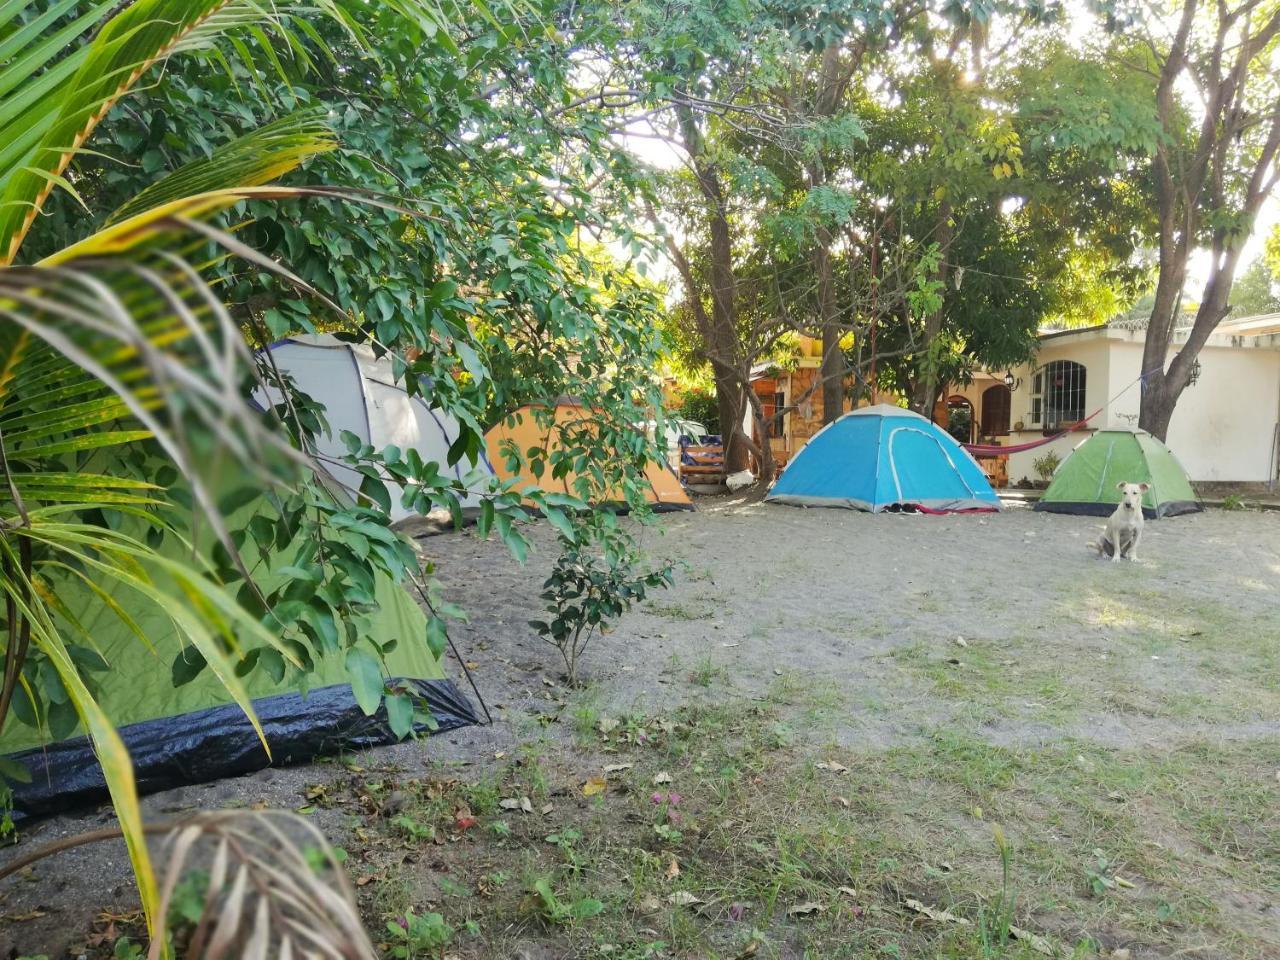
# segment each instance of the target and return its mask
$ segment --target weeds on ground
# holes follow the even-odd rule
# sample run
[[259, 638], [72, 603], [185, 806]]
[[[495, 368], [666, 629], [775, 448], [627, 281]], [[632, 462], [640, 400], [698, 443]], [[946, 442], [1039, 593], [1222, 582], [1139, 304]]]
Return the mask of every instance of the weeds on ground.
[[404, 917], [386, 922], [386, 929], [390, 937], [389, 954], [398, 960], [426, 960], [430, 958], [444, 958], [446, 948], [452, 943], [455, 932], [440, 913], [415, 914], [412, 910], [407, 910]]
[[[1264, 914], [1235, 905], [1280, 887], [1280, 814], [1274, 801], [1280, 739], [1119, 752], [1081, 741], [1028, 750], [994, 746], [962, 728], [934, 728], [918, 743], [882, 750], [841, 748], [795, 717], [841, 709], [822, 687], [781, 676], [765, 701], [715, 699], [661, 715], [584, 715], [568, 748], [547, 738], [497, 758], [481, 773], [442, 766], [431, 775], [410, 777], [392, 765], [336, 767], [337, 780], [305, 790], [305, 803], [348, 824], [346, 864], [384, 958], [507, 958], [536, 943], [549, 955], [631, 960], [776, 958], [782, 955], [842, 960], [899, 956], [963, 960], [1039, 960], [1044, 946], [1062, 958], [1108, 956], [1117, 946], [1164, 955], [1213, 942], [1218, 955], [1255, 960], [1276, 955], [1277, 939]], [[175, 900], [175, 912], [202, 900], [198, 880]], [[114, 937], [90, 958], [109, 959]]]
[[980, 906], [977, 923], [983, 959], [988, 960], [1003, 956], [1014, 928], [1014, 914], [1016, 899], [1011, 883], [1012, 848], [1002, 828], [993, 825], [992, 834], [1001, 865], [1001, 874], [999, 892], [993, 904]]
[[[1093, 945], [1147, 944], [1166, 953], [1209, 940], [1233, 957], [1266, 958], [1276, 947], [1259, 918], [1239, 915], [1217, 891], [1274, 890], [1280, 826], [1272, 795], [1280, 743], [1123, 753], [1080, 742], [1027, 751], [995, 747], [960, 730], [939, 729], [923, 743], [886, 750], [849, 751], [813, 738], [810, 727], [790, 727], [780, 709], [810, 710], [803, 684], [778, 683], [769, 701], [708, 701], [659, 716], [596, 714], [594, 727], [576, 729], [571, 751], [543, 741], [497, 764], [490, 775], [474, 781], [395, 782], [394, 775], [367, 775], [381, 787], [372, 803], [362, 782], [350, 802], [376, 811], [397, 791], [409, 798], [393, 816], [374, 815], [350, 864], [373, 927], [437, 912], [460, 939], [471, 921], [465, 956], [505, 958], [536, 942], [556, 955], [653, 958], [821, 957], [833, 960], [900, 955], [963, 960], [1031, 960], [1046, 943], [1061, 956], [1095, 956]], [[410, 836], [394, 820], [402, 815], [434, 830]]]

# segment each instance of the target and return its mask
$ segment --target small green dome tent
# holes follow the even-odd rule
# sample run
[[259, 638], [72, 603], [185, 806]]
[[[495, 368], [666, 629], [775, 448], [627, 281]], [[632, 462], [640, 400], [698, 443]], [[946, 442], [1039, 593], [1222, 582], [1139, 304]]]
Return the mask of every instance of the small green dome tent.
[[1095, 516], [1109, 516], [1120, 502], [1119, 484], [1123, 482], [1146, 483], [1150, 485], [1143, 499], [1143, 516], [1152, 519], [1201, 511], [1202, 507], [1182, 467], [1164, 444], [1143, 430], [1100, 430], [1077, 446], [1058, 468], [1049, 487], [1033, 508], [1040, 511]]

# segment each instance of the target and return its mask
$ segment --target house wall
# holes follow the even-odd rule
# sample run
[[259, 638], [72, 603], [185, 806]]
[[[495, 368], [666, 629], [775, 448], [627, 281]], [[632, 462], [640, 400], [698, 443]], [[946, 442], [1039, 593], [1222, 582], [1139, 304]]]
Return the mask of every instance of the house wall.
[[[1110, 352], [1107, 341], [1101, 336], [1092, 337], [1082, 334], [1060, 340], [1050, 339], [1043, 341], [1035, 367], [1028, 365], [1014, 370], [1015, 376], [1022, 380], [1012, 392], [1011, 419], [1015, 428], [1019, 422], [1024, 424], [1024, 430], [1012, 429], [1007, 442], [1011, 446], [1043, 439], [1043, 431], [1039, 428], [1030, 429], [1032, 405], [1032, 381], [1034, 369], [1056, 360], [1070, 360], [1085, 365], [1085, 416], [1104, 405], [1112, 394], [1110, 375]], [[1104, 420], [1110, 413], [1104, 410], [1087, 431], [1073, 433], [1033, 450], [1014, 453], [1009, 456], [1008, 473], [1011, 483], [1016, 485], [1022, 478], [1039, 479], [1032, 462], [1052, 451], [1062, 460], [1097, 428], [1114, 425]]]
[[[822, 393], [819, 388], [784, 416], [784, 436], [773, 440], [775, 452], [783, 451], [791, 457], [801, 448], [823, 427], [823, 402]], [[819, 368], [802, 360], [802, 365], [774, 379], [770, 378], [758, 381], [757, 392], [769, 393], [779, 389], [783, 392], [788, 406], [796, 403], [812, 389], [819, 375]], [[845, 398], [843, 411], [847, 412], [853, 408], [849, 399]]]
[[[1273, 437], [1280, 418], [1280, 343], [1220, 336], [1201, 350], [1201, 378], [1183, 393], [1171, 423], [1167, 443], [1194, 481], [1235, 482], [1267, 482], [1274, 478]], [[1036, 367], [1060, 359], [1083, 363], [1086, 369], [1086, 414], [1105, 407], [1086, 430], [1071, 434], [1042, 447], [1009, 455], [1009, 477], [1014, 484], [1022, 478], [1037, 479], [1032, 462], [1052, 449], [1062, 458], [1099, 428], [1130, 429], [1137, 426], [1143, 341], [1141, 332], [1098, 329], [1043, 340]], [[1012, 420], [1030, 424], [1032, 366], [1013, 371], [1023, 381], [1013, 393]], [[1041, 429], [1012, 431], [1007, 443], [1014, 445], [1043, 438]]]
[[[1207, 346], [1200, 352], [1201, 372], [1199, 380], [1184, 391], [1174, 412], [1166, 442], [1194, 481], [1265, 482], [1274, 478], [1273, 441], [1280, 410], [1280, 353], [1266, 349]], [[1119, 388], [1138, 377], [1141, 371], [1142, 343], [1114, 342], [1111, 351], [1113, 367], [1118, 373]], [[1129, 414], [1135, 424], [1140, 402], [1139, 390], [1135, 387], [1114, 404], [1119, 415]], [[1129, 426], [1129, 418], [1120, 417], [1120, 422]]]
[[[806, 400], [793, 409], [788, 416], [787, 437], [792, 455], [823, 427], [823, 402], [822, 391], [818, 389]], [[816, 367], [800, 367], [789, 374], [789, 384], [788, 403], [793, 404], [807, 393], [814, 385], [819, 372]]]

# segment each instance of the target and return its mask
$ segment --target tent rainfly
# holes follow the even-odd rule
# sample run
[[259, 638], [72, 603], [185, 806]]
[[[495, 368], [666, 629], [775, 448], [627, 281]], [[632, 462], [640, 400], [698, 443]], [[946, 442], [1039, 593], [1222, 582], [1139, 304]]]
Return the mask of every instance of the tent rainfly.
[[790, 505], [852, 508], [871, 512], [908, 511], [938, 513], [1000, 510], [1000, 502], [980, 467], [954, 438], [927, 419], [903, 408], [881, 404], [852, 411], [824, 427], [800, 450], [775, 483], [765, 500]]
[[[445, 411], [429, 406], [421, 394], [410, 396], [395, 380], [390, 357], [376, 357], [370, 345], [349, 343], [328, 335], [294, 337], [276, 343], [268, 348], [276, 366], [291, 377], [299, 390], [325, 407], [324, 414], [331, 432], [315, 439], [325, 470], [354, 494], [365, 477], [339, 460], [348, 453], [340, 433], [348, 430], [380, 451], [389, 445], [416, 450], [424, 462], [439, 462], [441, 471], [463, 481], [475, 469], [490, 477], [493, 472], [482, 452], [478, 463], [464, 458], [451, 468], [446, 466], [448, 451], [460, 432], [456, 419]], [[402, 504], [403, 486], [387, 481], [393, 522], [417, 515]], [[276, 389], [258, 389], [254, 398], [261, 407], [279, 402]], [[480, 497], [474, 491], [461, 501], [462, 508], [479, 507]]]
[[[176, 663], [199, 663], [190, 647], [184, 652], [179, 635], [165, 611], [117, 581], [100, 585], [110, 602], [69, 574], [53, 583], [65, 610], [93, 639], [95, 651], [83, 651], [106, 668], [96, 674], [99, 702], [129, 749], [140, 792], [151, 792], [247, 773], [274, 764], [302, 763], [321, 755], [393, 742], [384, 704], [368, 717], [357, 704], [337, 645], [316, 661], [314, 671], [303, 675], [276, 656], [269, 666], [265, 655], [243, 681], [272, 752], [269, 759], [248, 719], [207, 666], [178, 686]], [[468, 699], [444, 673], [443, 664], [428, 645], [426, 617], [405, 587], [383, 574], [374, 574], [371, 627], [367, 639], [390, 651], [382, 658], [388, 681], [425, 700], [435, 724], [417, 723], [417, 730], [449, 730], [479, 722]], [[91, 742], [76, 728], [58, 731], [32, 726], [13, 716], [0, 735], [0, 755], [23, 765], [31, 776], [30, 782], [13, 784], [14, 817], [40, 816], [106, 799], [105, 785]], [[275, 572], [293, 563], [303, 544], [301, 536], [250, 567], [263, 590], [272, 591], [288, 575]], [[267, 496], [260, 496], [227, 516], [228, 529], [245, 529], [254, 516], [272, 510]], [[177, 538], [169, 538], [162, 549], [177, 557], [187, 550]], [[20, 687], [14, 713], [32, 713]], [[142, 535], [142, 523], [128, 520], [128, 531]], [[212, 554], [211, 538], [204, 532], [205, 554]], [[113, 603], [133, 622], [129, 623], [110, 609]]]
[[1117, 484], [1124, 482], [1149, 483], [1149, 488], [1142, 499], [1145, 518], [1154, 519], [1201, 511], [1202, 507], [1183, 468], [1169, 449], [1145, 430], [1100, 430], [1079, 444], [1058, 467], [1049, 486], [1033, 509], [1040, 511], [1095, 516], [1110, 516], [1122, 498]]
[[[561, 399], [554, 404], [554, 422], [544, 426], [531, 405], [523, 406], [490, 429], [485, 437], [489, 462], [500, 480], [517, 479], [517, 491], [534, 486], [549, 490], [556, 484], [566, 493], [573, 494], [578, 473], [571, 470], [561, 479], [552, 480], [548, 471], [540, 481], [525, 465], [517, 472], [511, 470], [505, 448], [510, 441], [522, 453], [532, 448], [545, 449], [550, 455], [558, 448], [560, 431], [563, 427], [589, 421], [589, 413], [584, 406], [568, 399]], [[665, 463], [649, 462], [644, 475], [648, 486], [647, 497], [655, 512], [693, 510], [693, 503], [670, 466]], [[605, 497], [606, 502], [621, 502], [621, 494], [615, 497]]]

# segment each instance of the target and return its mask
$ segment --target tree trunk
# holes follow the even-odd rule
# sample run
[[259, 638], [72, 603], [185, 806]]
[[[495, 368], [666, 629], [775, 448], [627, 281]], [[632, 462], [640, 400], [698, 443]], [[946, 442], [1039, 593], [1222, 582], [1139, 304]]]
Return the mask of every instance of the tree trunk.
[[[1175, 337], [1180, 299], [1191, 249], [1200, 237], [1202, 206], [1239, 215], [1245, 224], [1252, 225], [1263, 202], [1280, 181], [1280, 169], [1274, 168], [1280, 148], [1280, 112], [1273, 113], [1260, 143], [1258, 153], [1247, 160], [1249, 171], [1237, 207], [1228, 199], [1233, 191], [1230, 152], [1256, 120], [1245, 107], [1248, 81], [1266, 72], [1249, 73], [1280, 32], [1280, 9], [1241, 32], [1236, 30], [1245, 7], [1228, 10], [1224, 4], [1215, 8], [1216, 30], [1210, 47], [1193, 54], [1191, 41], [1199, 0], [1184, 0], [1181, 16], [1160, 69], [1156, 95], [1157, 117], [1169, 137], [1158, 140], [1154, 163], [1160, 242], [1160, 269], [1156, 295], [1144, 342], [1139, 426], [1164, 442], [1179, 398], [1186, 387], [1199, 352], [1230, 309], [1229, 300], [1244, 238], [1222, 226], [1213, 229], [1211, 272], [1186, 342], [1170, 362], [1167, 357]], [[1193, 148], [1186, 156], [1172, 156], [1178, 140], [1176, 128], [1183, 120], [1174, 93], [1185, 72], [1198, 75], [1197, 85], [1206, 105]]]
[[715, 365], [715, 378], [727, 472], [735, 472], [749, 468], [749, 446], [744, 443], [743, 418], [746, 411], [743, 394], [751, 392], [722, 366], [737, 363], [736, 286], [732, 260], [732, 240], [718, 177], [712, 173], [706, 178], [712, 186], [707, 198], [713, 202], [710, 230], [711, 234], [712, 334], [711, 348], [720, 362]]
[[[822, 420], [826, 425], [843, 416], [847, 365], [840, 343], [844, 332], [839, 321], [831, 254], [831, 248], [834, 238], [832, 231], [824, 222], [817, 226], [814, 261], [821, 340]], [[836, 114], [848, 76], [841, 68], [839, 44], [830, 44], [822, 52], [820, 77], [814, 112], [821, 118], [830, 118]], [[809, 165], [810, 189], [816, 189], [826, 183], [826, 171], [820, 158]]]
[[[1159, 272], [1155, 298], [1145, 334], [1141, 374], [1143, 379], [1139, 413], [1139, 427], [1164, 442], [1181, 387], [1175, 390], [1166, 375], [1167, 357], [1176, 326], [1190, 249], [1190, 239], [1195, 227], [1194, 210], [1186, 207], [1165, 156], [1157, 156], [1156, 190], [1159, 220]], [[1170, 102], [1161, 102], [1161, 111], [1172, 111]], [[1162, 91], [1164, 97], [1172, 96], [1170, 92]]]
[[732, 237], [727, 212], [726, 199], [717, 167], [705, 160], [704, 143], [692, 106], [685, 101], [676, 107], [677, 118], [685, 148], [691, 158], [696, 181], [707, 205], [710, 234], [710, 260], [711, 310], [704, 336], [708, 358], [712, 364], [727, 472], [737, 472], [749, 468], [751, 444], [742, 427], [745, 405], [742, 386], [734, 371], [738, 364], [736, 281], [733, 265]]
[[1141, 374], [1143, 378], [1139, 415], [1139, 427], [1164, 442], [1169, 424], [1180, 390], [1173, 391], [1165, 370], [1169, 348], [1172, 342], [1185, 274], [1188, 252], [1187, 245], [1174, 240], [1175, 230], [1165, 228], [1162, 216], [1159, 278], [1152, 311], [1148, 322], [1144, 345]]
[[1166, 378], [1161, 373], [1158, 384], [1148, 382], [1143, 391], [1140, 408], [1139, 427], [1163, 442], [1166, 438], [1173, 413], [1181, 391], [1174, 392]]
[[844, 332], [838, 319], [835, 298], [835, 290], [830, 250], [830, 231], [821, 228], [818, 232], [818, 244], [814, 254], [821, 336], [822, 422], [828, 424], [839, 418], [844, 412], [846, 361], [840, 342]]
[[754, 419], [761, 436], [761, 442], [758, 449], [759, 471], [758, 478], [761, 483], [766, 485], [771, 483], [776, 475], [776, 464], [769, 439], [769, 418], [765, 416], [763, 405], [754, 390], [747, 389], [746, 394], [752, 409]]
[[1215, 264], [1206, 285], [1204, 295], [1186, 341], [1166, 369], [1164, 363], [1173, 335], [1177, 317], [1171, 317], [1164, 336], [1152, 337], [1150, 329], [1144, 347], [1143, 370], [1146, 375], [1140, 408], [1139, 426], [1164, 442], [1178, 401], [1189, 383], [1192, 368], [1208, 338], [1230, 311], [1229, 299], [1241, 250], [1240, 245], [1222, 250], [1215, 250]]

